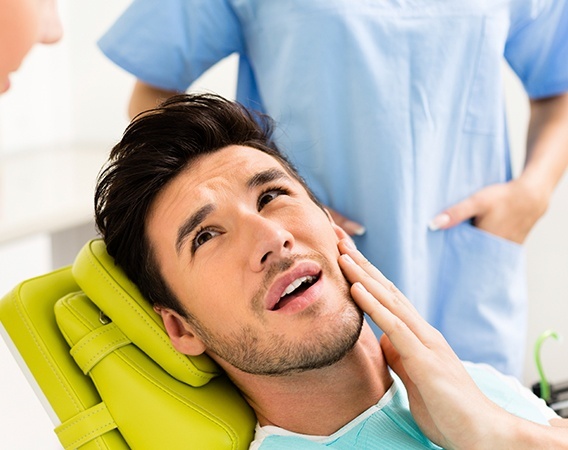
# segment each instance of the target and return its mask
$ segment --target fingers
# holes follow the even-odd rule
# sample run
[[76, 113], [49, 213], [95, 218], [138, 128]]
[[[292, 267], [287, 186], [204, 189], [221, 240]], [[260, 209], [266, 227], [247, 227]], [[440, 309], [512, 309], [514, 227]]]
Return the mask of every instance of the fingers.
[[355, 248], [352, 241], [344, 238], [338, 245], [339, 250], [342, 255], [339, 260], [344, 274], [351, 283], [361, 282], [366, 290], [376, 297], [374, 303], [379, 300], [394, 313], [400, 314], [404, 311], [407, 314], [412, 314], [419, 316], [414, 307], [390, 280], [389, 280]]
[[[362, 268], [369, 276], [380, 283], [388, 289], [398, 293], [398, 290], [394, 284], [389, 280], [372, 264], [355, 248], [353, 241], [348, 239], [344, 239], [339, 242], [338, 247], [341, 254], [348, 254], [356, 264]], [[356, 279], [351, 282], [357, 281]]]
[[405, 296], [375, 267], [358, 251], [354, 248], [348, 240], [344, 239], [339, 244], [339, 249], [342, 254], [339, 259], [340, 266], [347, 279], [352, 283], [351, 294], [358, 305], [388, 336], [401, 355], [405, 355], [432, 345], [439, 340], [439, 333], [424, 320]]
[[464, 221], [469, 220], [478, 215], [478, 203], [475, 196], [472, 196], [448, 208], [444, 211], [433, 218], [429, 224], [429, 229], [433, 231], [450, 228]]
[[379, 340], [380, 346], [387, 363], [404, 382], [407, 376], [401, 361], [400, 355], [393, 345], [388, 336], [389, 335], [383, 334]]
[[432, 219], [428, 226], [432, 230], [448, 229], [462, 222], [472, 219], [474, 226], [489, 233], [517, 243], [522, 244], [537, 220], [541, 217], [545, 210], [540, 201], [534, 203], [522, 189], [519, 195], [518, 181], [514, 180], [506, 183], [494, 184], [486, 187], [478, 191], [466, 199], [450, 207]]
[[402, 313], [403, 320], [382, 303], [390, 304], [392, 309], [398, 310], [394, 305], [393, 294], [388, 292], [386, 289], [378, 284], [374, 288], [374, 294], [370, 293], [361, 282], [357, 281], [353, 285], [351, 289], [351, 294], [354, 300], [365, 313], [368, 314], [373, 321], [388, 337], [397, 351], [403, 358], [422, 351], [425, 347], [417, 335], [418, 333], [413, 330], [421, 327], [416, 321], [415, 317]]

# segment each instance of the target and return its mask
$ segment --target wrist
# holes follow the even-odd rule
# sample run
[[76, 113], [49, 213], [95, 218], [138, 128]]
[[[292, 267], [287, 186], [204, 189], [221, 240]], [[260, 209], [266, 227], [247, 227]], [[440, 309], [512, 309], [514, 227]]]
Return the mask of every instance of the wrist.
[[525, 421], [513, 415], [492, 403], [490, 408], [484, 410], [483, 420], [477, 420], [473, 423], [466, 425], [466, 429], [470, 431], [471, 439], [461, 445], [450, 447], [454, 450], [481, 450], [492, 449], [501, 450], [510, 449], [521, 450], [527, 448], [537, 448], [535, 447], [524, 447], [524, 437], [523, 426]]
[[553, 191], [555, 186], [546, 180], [543, 180], [529, 172], [525, 171], [517, 179], [513, 181], [519, 188], [521, 197], [532, 206], [531, 209], [539, 218], [547, 211]]
[[528, 160], [523, 170], [520, 174], [517, 179], [520, 182], [538, 198], [546, 205], [547, 205], [555, 189], [566, 169], [566, 163], [562, 161], [557, 161], [545, 160], [542, 158], [537, 158], [533, 157]]
[[532, 447], [526, 447], [525, 442], [528, 444], [528, 442], [524, 440], [531, 436], [525, 436], [522, 420], [506, 412], [508, 418], [504, 421], [499, 421], [500, 426], [494, 426], [495, 434], [492, 438], [493, 442], [490, 448], [502, 450], [512, 448], [519, 450]]
[[550, 448], [555, 448], [555, 437], [550, 435], [551, 427], [532, 422], [512, 415], [511, 414], [509, 424], [501, 428], [495, 443], [491, 448], [499, 449], [532, 450], [536, 449], [543, 450]]

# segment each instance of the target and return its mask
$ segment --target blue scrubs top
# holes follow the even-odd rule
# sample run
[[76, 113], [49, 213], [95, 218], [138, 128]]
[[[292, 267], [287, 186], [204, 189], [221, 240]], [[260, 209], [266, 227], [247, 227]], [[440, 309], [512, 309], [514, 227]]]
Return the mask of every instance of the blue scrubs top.
[[240, 56], [237, 100], [272, 115], [281, 127], [276, 139], [323, 202], [367, 227], [367, 234], [356, 241], [360, 249], [412, 300], [422, 314], [441, 331], [462, 359], [492, 364], [505, 373], [521, 375], [525, 351], [527, 304], [523, 247], [480, 230], [467, 223], [447, 231], [428, 231], [428, 223], [437, 213], [488, 185], [512, 179], [504, 113], [502, 62], [504, 56], [533, 98], [555, 95], [568, 90], [568, 8], [566, 0], [163, 0], [135, 0], [98, 44], [111, 60], [151, 85], [183, 91], [210, 66], [236, 51]]

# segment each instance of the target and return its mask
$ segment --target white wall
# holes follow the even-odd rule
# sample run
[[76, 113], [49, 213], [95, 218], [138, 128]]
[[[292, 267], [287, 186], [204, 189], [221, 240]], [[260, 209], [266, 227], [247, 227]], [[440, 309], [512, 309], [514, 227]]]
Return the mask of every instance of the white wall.
[[[95, 46], [95, 41], [127, 4], [128, 0], [101, 1], [97, 0], [59, 0], [66, 32], [62, 42], [54, 46], [35, 49], [13, 80], [12, 90], [0, 98], [0, 155], [22, 151], [39, 151], [49, 144], [87, 141], [109, 146], [118, 139], [127, 124], [126, 106], [133, 79], [105, 59]], [[538, 379], [532, 357], [532, 346], [537, 336], [550, 327], [568, 338], [568, 241], [568, 181], [565, 177], [558, 189], [548, 212], [532, 233], [527, 243], [530, 308], [529, 341], [524, 381], [529, 384]], [[0, 344], [0, 447], [13, 449], [58, 448], [48, 420], [4, 346]], [[19, 281], [50, 270], [50, 246], [47, 236], [39, 235], [0, 247], [0, 296]], [[522, 165], [528, 110], [526, 98], [516, 78], [507, 71], [506, 83], [508, 112], [510, 116], [510, 132], [517, 172]], [[212, 70], [194, 85], [194, 89], [215, 91], [230, 98], [234, 97], [236, 58], [231, 56], [219, 67]], [[547, 375], [554, 381], [568, 380], [568, 340], [562, 343], [548, 342], [543, 349], [543, 361]]]

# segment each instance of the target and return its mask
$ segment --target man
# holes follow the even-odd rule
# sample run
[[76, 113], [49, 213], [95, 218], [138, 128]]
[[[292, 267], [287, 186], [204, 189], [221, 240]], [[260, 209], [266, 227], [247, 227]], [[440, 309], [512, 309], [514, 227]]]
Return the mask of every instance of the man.
[[[402, 0], [166, 0], [134, 0], [100, 41], [101, 50], [114, 62], [137, 78], [129, 109], [130, 114], [156, 106], [157, 100], [185, 90], [211, 66], [232, 53], [239, 54], [237, 100], [270, 114], [285, 131], [277, 137], [322, 203], [366, 228], [366, 234], [353, 237], [366, 256], [410, 298], [422, 316], [441, 332], [462, 359], [490, 364], [504, 373], [521, 376], [526, 349], [527, 305], [525, 254], [521, 244], [546, 210], [554, 189], [568, 165], [568, 4], [566, 0], [447, 1]], [[504, 106], [503, 60], [507, 60], [531, 99], [525, 166], [513, 179]], [[362, 228], [334, 216], [337, 224], [358, 234]], [[478, 288], [491, 283], [490, 291]]]
[[[178, 96], [136, 118], [112, 152], [109, 164], [101, 174], [96, 195], [96, 220], [110, 252], [161, 315], [172, 342], [179, 351], [191, 355], [206, 353], [224, 369], [254, 410], [259, 424], [253, 448], [317, 448], [321, 445], [342, 448], [439, 448], [500, 448], [509, 445], [543, 448], [543, 439], [558, 447], [567, 437], [565, 428], [542, 426], [561, 421], [534, 398], [519, 392], [502, 377], [480, 366], [467, 366], [475, 382], [441, 336], [421, 319], [403, 295], [355, 250], [348, 236], [334, 222], [272, 142], [269, 120], [254, 116], [238, 105], [215, 96]], [[367, 312], [385, 333], [380, 346], [360, 310]], [[405, 383], [393, 380], [387, 361]]]

